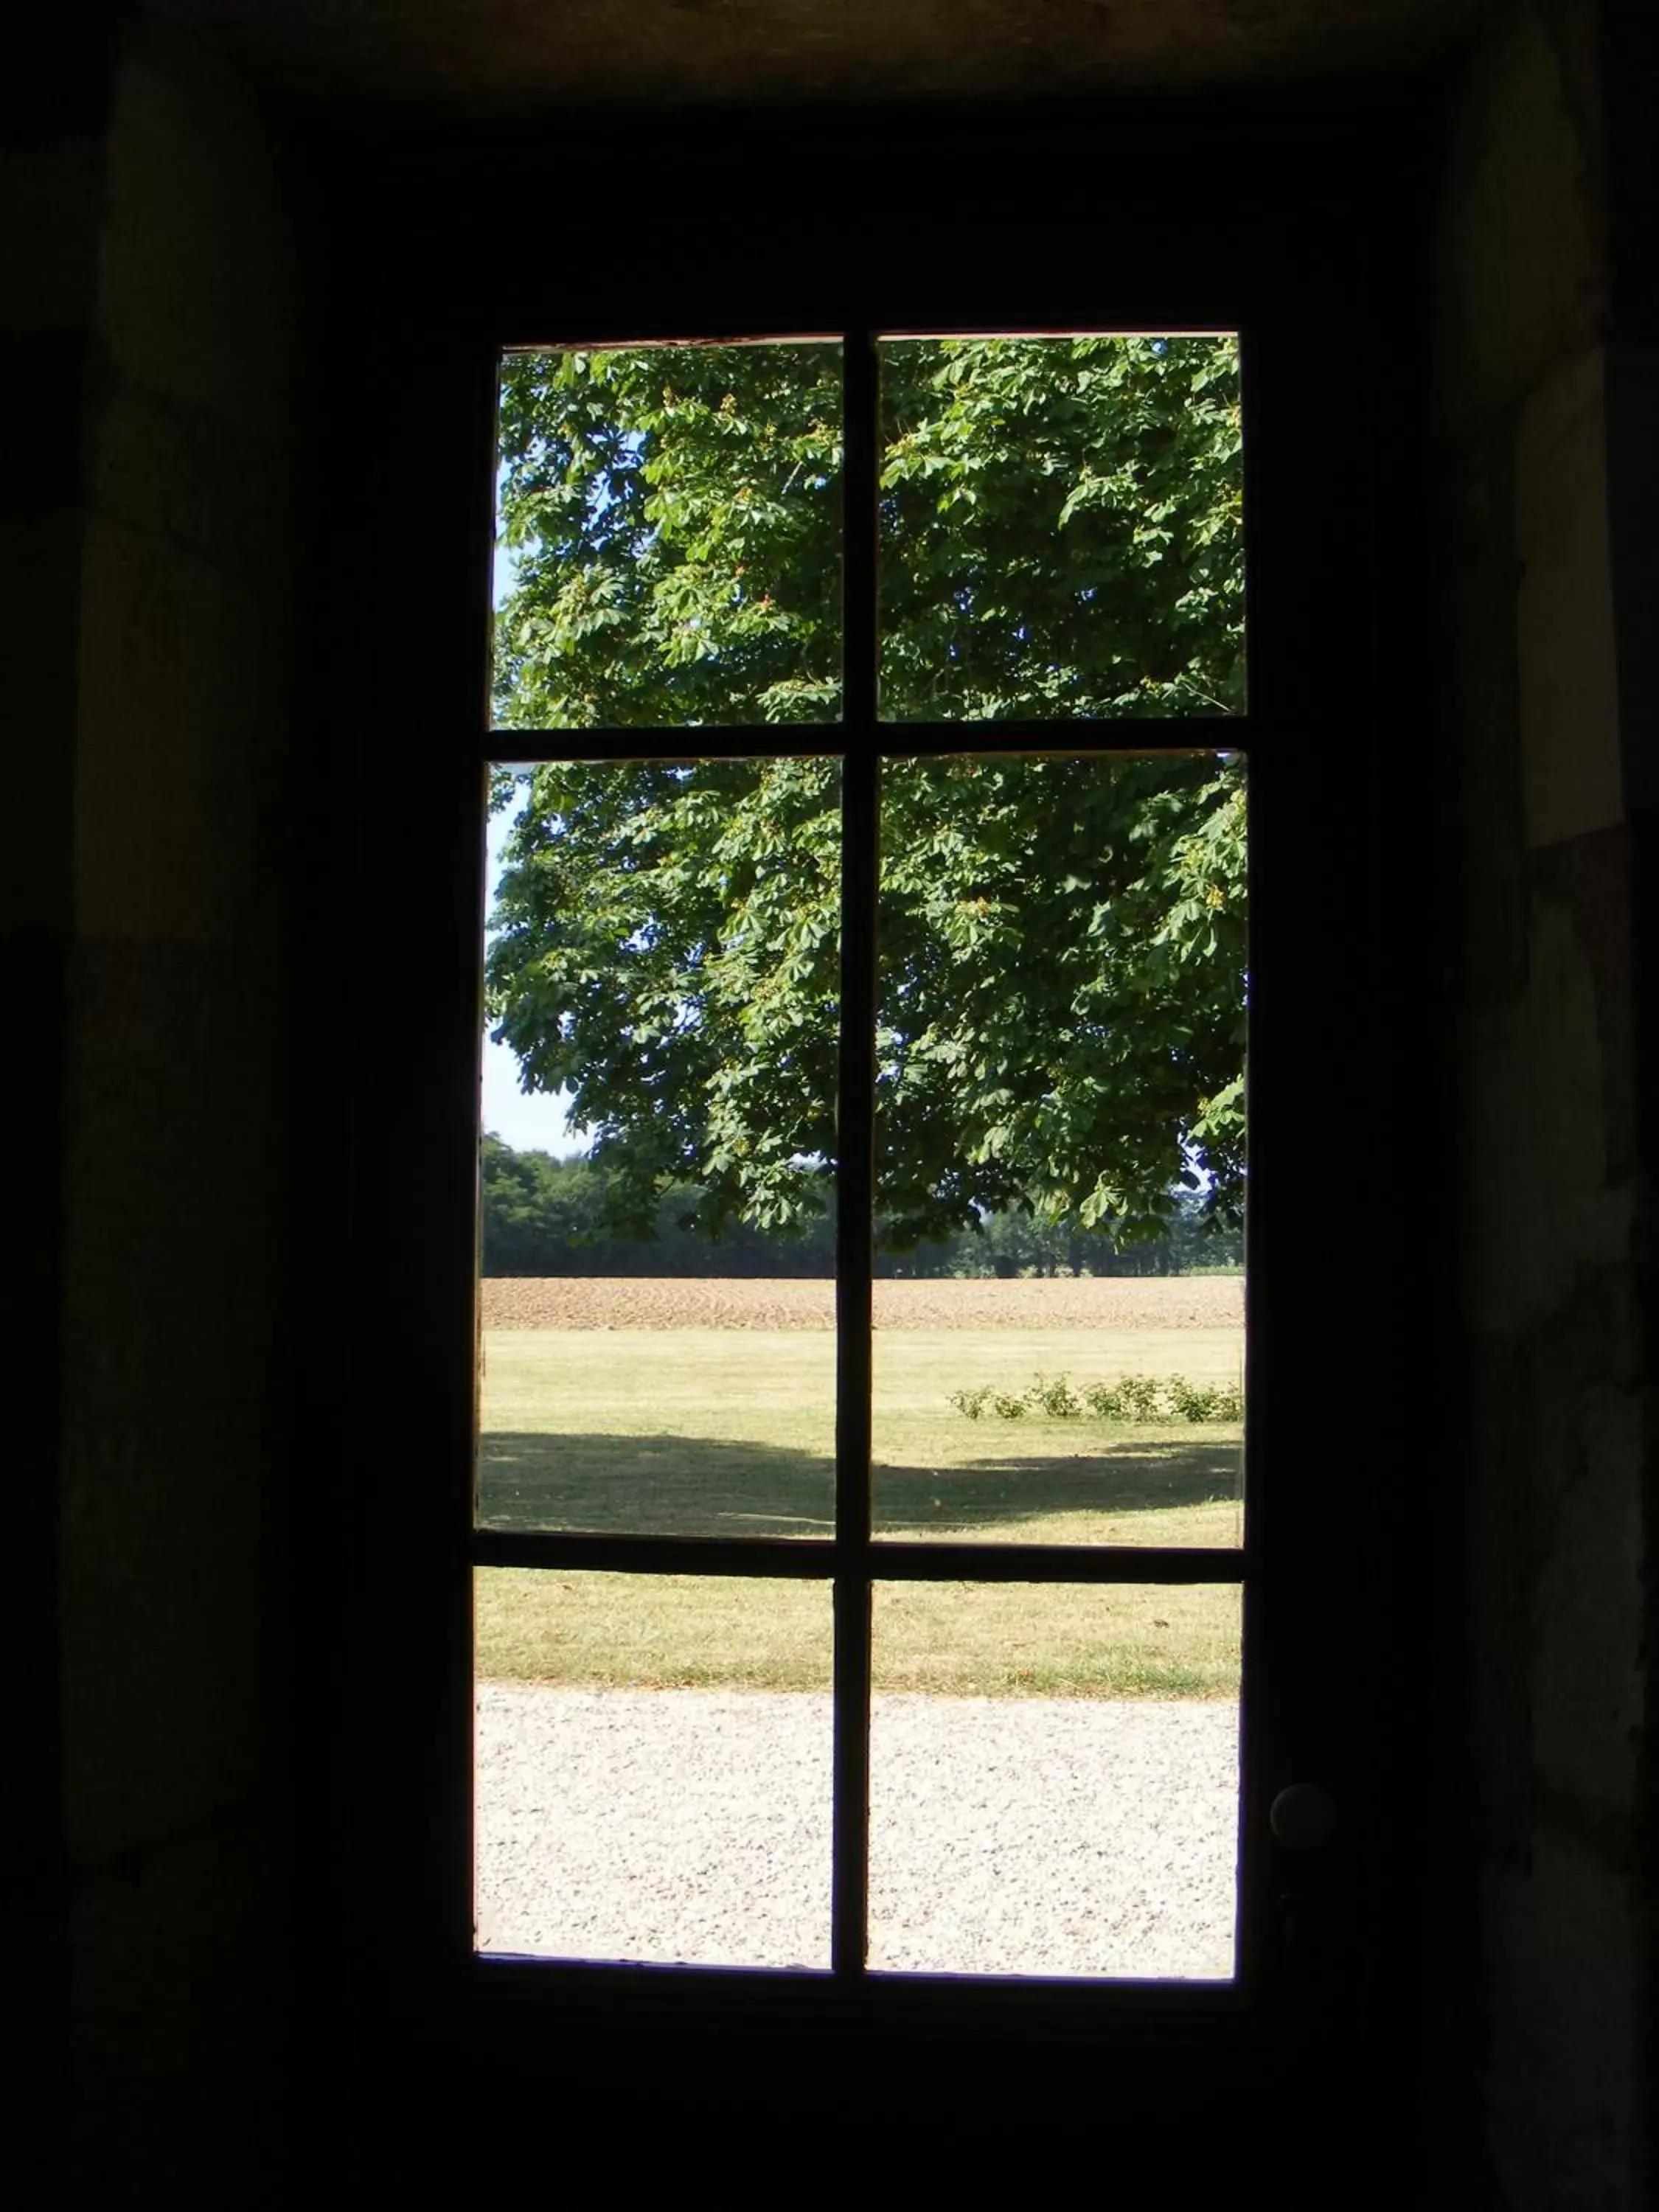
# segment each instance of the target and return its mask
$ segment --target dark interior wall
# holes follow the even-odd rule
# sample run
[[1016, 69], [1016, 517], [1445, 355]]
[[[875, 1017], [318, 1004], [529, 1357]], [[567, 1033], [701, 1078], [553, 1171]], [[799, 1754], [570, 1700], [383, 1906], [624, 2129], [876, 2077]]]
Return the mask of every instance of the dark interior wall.
[[6, 100], [0, 170], [0, 370], [5, 443], [0, 480], [0, 604], [7, 617], [0, 676], [0, 997], [5, 1011], [9, 1133], [6, 1236], [0, 1242], [0, 1383], [9, 1413], [5, 1452], [14, 1520], [0, 1562], [12, 1678], [27, 1690], [15, 1702], [9, 1764], [13, 1808], [0, 1844], [6, 1911], [20, 1947], [3, 2014], [21, 2172], [48, 2154], [58, 2126], [69, 2007], [61, 1982], [64, 1929], [59, 1756], [57, 1577], [62, 1395], [59, 1390], [63, 1053], [66, 1022], [80, 530], [75, 459], [93, 364], [89, 343], [104, 174], [106, 75], [94, 64], [70, 97], [33, 114]]
[[1620, 632], [1637, 610], [1615, 590], [1608, 453], [1620, 333], [1613, 315], [1599, 10], [1535, 6], [1516, 9], [1479, 54], [1455, 106], [1437, 244], [1436, 435], [1443, 657], [1441, 836], [1449, 897], [1447, 1049], [1462, 1110], [1448, 1150], [1446, 1194], [1461, 1256], [1458, 1332], [1467, 1379], [1465, 1650], [1474, 2071], [1458, 2088], [1478, 2121], [1502, 2203], [1517, 2208], [1633, 2204], [1640, 2200], [1653, 1872], [1643, 1852], [1647, 1685], [1645, 1566], [1651, 1480], [1651, 1285], [1643, 1280], [1643, 1240], [1651, 1233], [1652, 1107], [1641, 1075], [1646, 952], [1636, 927], [1632, 764], [1651, 743], [1651, 714], [1620, 665]]
[[[9, 530], [8, 592], [36, 691], [9, 702], [8, 760], [25, 786], [4, 816], [12, 946], [41, 1027], [10, 1033], [19, 1066], [43, 1062], [50, 1109], [27, 1145], [22, 1306], [35, 1340], [18, 1400], [38, 1417], [23, 1476], [58, 1583], [54, 1667], [37, 1645], [28, 1680], [56, 1674], [61, 1761], [27, 1903], [62, 1945], [31, 2039], [67, 2045], [61, 2102], [34, 2106], [46, 2157], [69, 2165], [76, 2202], [145, 2201], [213, 2177], [235, 2145], [238, 2201], [283, 2201], [291, 2103], [291, 1516], [300, 1496], [289, 1368], [295, 1339], [291, 1235], [296, 809], [308, 382], [307, 321], [288, 184], [269, 129], [233, 80], [149, 32], [112, 45], [106, 108], [39, 135], [11, 175], [10, 234], [33, 252], [10, 293], [52, 405], [23, 447], [40, 489]], [[82, 47], [78, 81], [96, 83], [95, 52]]]

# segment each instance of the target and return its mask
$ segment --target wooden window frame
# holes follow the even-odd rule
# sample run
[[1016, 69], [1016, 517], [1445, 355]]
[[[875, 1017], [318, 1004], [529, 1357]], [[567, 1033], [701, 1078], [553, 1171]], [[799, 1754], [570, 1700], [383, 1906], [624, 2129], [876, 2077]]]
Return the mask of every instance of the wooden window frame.
[[[1401, 1813], [1436, 1700], [1419, 1640], [1395, 1632], [1432, 1605], [1447, 1551], [1419, 1543], [1414, 1515], [1448, 1446], [1430, 1424], [1443, 1380], [1410, 1358], [1445, 1292], [1420, 1280], [1411, 1248], [1383, 1241], [1334, 1301], [1320, 1287], [1330, 1206], [1308, 1171], [1330, 1098], [1342, 1097], [1344, 1157], [1431, 1194], [1444, 1166], [1425, 978], [1434, 958], [1435, 891], [1393, 898], [1402, 854], [1420, 861], [1424, 782], [1390, 769], [1419, 759], [1426, 647], [1419, 511], [1423, 313], [1412, 206], [1390, 149], [1340, 116], [1316, 130], [1218, 137], [1170, 206], [1117, 238], [1108, 270], [1086, 258], [1092, 210], [1196, 139], [1153, 117], [1102, 166], [1094, 137], [1068, 173], [1039, 127], [1026, 140], [1045, 163], [1024, 205], [1053, 217], [1073, 173], [1084, 213], [1045, 240], [1017, 204], [1000, 254], [936, 228], [896, 273], [843, 227], [839, 261], [782, 206], [775, 239], [695, 266], [558, 270], [526, 304], [525, 236], [491, 231], [501, 162], [412, 184], [387, 171], [347, 253], [342, 345], [398, 359], [380, 404], [363, 524], [343, 530], [328, 586], [336, 606], [329, 766], [372, 727], [398, 775], [400, 902], [398, 1094], [388, 1103], [380, 1038], [366, 1026], [353, 1084], [378, 1115], [374, 1173], [355, 1180], [340, 1306], [376, 1379], [373, 1411], [345, 1415], [336, 1541], [317, 1571], [318, 1602], [337, 1639], [317, 1692], [337, 1835], [321, 1899], [362, 1953], [366, 2021], [411, 2081], [533, 2081], [551, 2055], [607, 2098], [617, 2062], [659, 2051], [691, 2106], [737, 2058], [762, 2073], [817, 2048], [879, 2111], [878, 2052], [1007, 2089], [1014, 2112], [1039, 2110], [1064, 2069], [1092, 2094], [1109, 2050], [1115, 2111], [1170, 2110], [1171, 2065], [1197, 2064], [1219, 2126], [1255, 2124], [1290, 2064], [1325, 2098], [1409, 2093], [1399, 2072], [1438, 1891]], [[523, 745], [489, 728], [487, 573], [497, 367], [501, 351], [576, 328], [650, 337], [833, 329], [1036, 329], [1236, 330], [1245, 367], [1250, 701], [1224, 738], [1251, 761], [1251, 1139], [1248, 1337], [1249, 1440], [1238, 1978], [1230, 1984], [818, 1975], [478, 1958], [471, 1942], [471, 1576], [495, 1541], [475, 1531], [478, 1033], [487, 761]], [[1299, 1778], [1332, 1785], [1341, 1820], [1332, 1850], [1296, 1857], [1271, 1843], [1267, 1813], [1275, 1790]], [[331, 465], [340, 481], [365, 481], [356, 410], [340, 410]], [[1350, 1350], [1357, 1338], [1389, 1383], [1355, 1420]], [[919, 188], [950, 153], [948, 136], [895, 164], [893, 190]], [[319, 1002], [338, 975], [338, 944], [319, 932]], [[862, 162], [872, 143], [836, 123], [823, 143]], [[1310, 928], [1308, 899], [1338, 880], [1330, 926]], [[1145, 741], [1140, 724], [1110, 726], [1107, 752]], [[396, 567], [371, 561], [389, 531], [401, 549]], [[664, 301], [654, 328], [634, 312], [642, 296]], [[811, 158], [785, 133], [781, 171]], [[403, 645], [389, 690], [384, 639]], [[884, 729], [896, 754], [918, 733]], [[372, 914], [359, 945], [381, 949]]]
[[[837, 723], [652, 729], [486, 727], [480, 742], [483, 769], [566, 761], [632, 763], [817, 757], [841, 763], [841, 927], [836, 1184], [835, 1534], [830, 1539], [724, 1538], [477, 1528], [471, 1549], [472, 1568], [802, 1578], [830, 1583], [834, 1603], [834, 1726], [830, 1977], [855, 1998], [896, 1977], [867, 1964], [872, 1595], [877, 1581], [990, 1581], [1048, 1584], [1224, 1584], [1249, 1592], [1251, 1483], [1246, 1479], [1243, 1540], [1234, 1547], [908, 1542], [873, 1535], [872, 1438], [874, 1159], [881, 768], [884, 762], [956, 755], [1016, 757], [1043, 751], [1097, 759], [1252, 753], [1251, 714], [1210, 716], [883, 721], [878, 704], [878, 344], [885, 337], [919, 335], [863, 328], [842, 331], [842, 710]], [[1236, 1887], [1235, 1976], [1224, 1983], [1101, 1976], [1082, 1986], [1221, 2004], [1252, 1991], [1258, 1963], [1242, 1865]], [[634, 1979], [636, 1963], [479, 1953], [481, 1968], [567, 1975], [580, 1982]], [[679, 343], [800, 343], [807, 334], [754, 330], [690, 333]], [[1072, 2001], [1078, 1986], [1035, 1972], [1017, 1978]], [[795, 1972], [805, 1988], [823, 1982], [819, 1970], [722, 1969], [764, 1977]], [[952, 325], [951, 335], [1031, 335], [990, 326]], [[944, 1978], [955, 1988], [1004, 1980], [965, 1972]], [[707, 1970], [677, 1965], [650, 1969], [679, 1979]]]

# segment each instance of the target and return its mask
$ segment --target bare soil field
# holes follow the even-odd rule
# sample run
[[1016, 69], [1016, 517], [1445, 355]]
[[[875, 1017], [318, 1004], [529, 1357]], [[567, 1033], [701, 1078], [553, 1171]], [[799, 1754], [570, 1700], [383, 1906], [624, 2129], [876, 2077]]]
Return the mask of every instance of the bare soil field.
[[[1117, 1330], [1240, 1327], [1243, 1319], [1243, 1280], [1237, 1277], [879, 1280], [874, 1285], [876, 1327], [882, 1329], [1097, 1328]], [[823, 1331], [834, 1327], [834, 1285], [825, 1279], [488, 1278], [482, 1284], [483, 1326], [487, 1329], [726, 1328]]]

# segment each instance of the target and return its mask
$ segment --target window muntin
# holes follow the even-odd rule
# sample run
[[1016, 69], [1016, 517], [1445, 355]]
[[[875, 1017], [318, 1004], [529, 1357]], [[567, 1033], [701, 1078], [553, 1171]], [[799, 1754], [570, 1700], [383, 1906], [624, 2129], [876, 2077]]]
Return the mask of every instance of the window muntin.
[[[874, 1546], [871, 1522], [872, 1238], [876, 1189], [873, 1121], [879, 1059], [875, 956], [881, 765], [876, 758], [877, 635], [874, 557], [878, 514], [875, 360], [869, 340], [856, 337], [846, 349], [843, 575], [846, 580], [842, 869], [842, 994], [836, 1156], [839, 1223], [836, 1530], [833, 1539], [781, 1547], [764, 1536], [730, 1539], [479, 1528], [474, 1548], [477, 1565], [541, 1572], [626, 1567], [642, 1577], [701, 1570], [736, 1577], [830, 1571], [835, 1587], [835, 1724], [831, 1956], [838, 1978], [860, 1984], [873, 1962], [869, 1960], [871, 1601], [876, 1582], [937, 1585], [974, 1579], [1084, 1588], [1111, 1580], [1136, 1587], [1239, 1586], [1247, 1561], [1235, 1543], [1082, 1550], [1039, 1542], [1024, 1548], [888, 1538]], [[962, 747], [1007, 759], [1053, 749], [1063, 717], [1041, 722], [1026, 713], [1017, 728], [915, 724], [906, 734], [905, 757], [922, 759]], [[646, 730], [597, 741], [581, 727], [537, 730], [514, 749], [520, 759], [667, 759], [671, 750]], [[754, 729], [702, 725], [696, 742], [700, 761], [753, 757], [763, 750]], [[1194, 722], [1173, 724], [1169, 741], [1143, 725], [1136, 730], [1137, 754], [1191, 757], [1206, 741]], [[766, 746], [776, 758], [811, 757], [813, 740], [779, 727]], [[1211, 761], [1239, 757], [1238, 734], [1216, 726], [1207, 742]]]

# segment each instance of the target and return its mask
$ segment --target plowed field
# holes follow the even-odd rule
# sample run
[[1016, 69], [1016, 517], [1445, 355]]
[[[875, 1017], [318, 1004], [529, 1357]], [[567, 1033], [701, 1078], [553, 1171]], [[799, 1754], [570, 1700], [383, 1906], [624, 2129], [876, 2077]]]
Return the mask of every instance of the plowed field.
[[[1243, 1281], [1234, 1277], [878, 1281], [874, 1286], [876, 1326], [886, 1329], [1176, 1329], [1238, 1327], [1243, 1319]], [[834, 1286], [829, 1281], [807, 1279], [499, 1278], [483, 1282], [483, 1322], [485, 1329], [745, 1328], [770, 1331], [830, 1330], [834, 1325]]]

